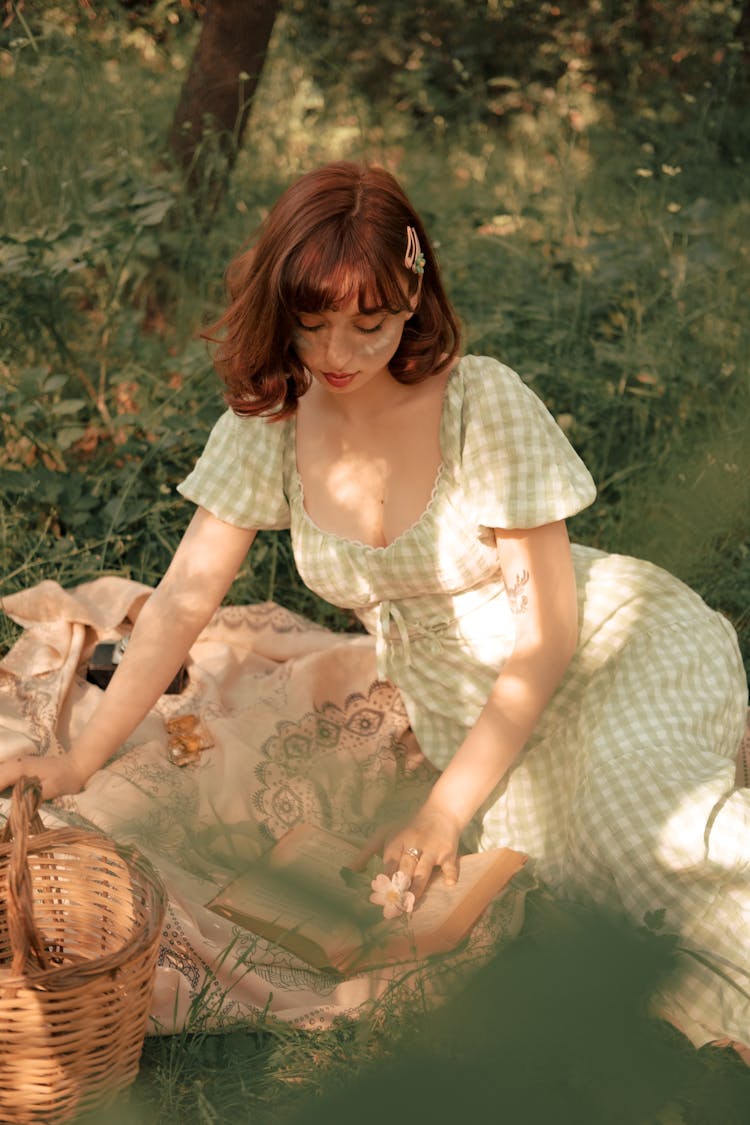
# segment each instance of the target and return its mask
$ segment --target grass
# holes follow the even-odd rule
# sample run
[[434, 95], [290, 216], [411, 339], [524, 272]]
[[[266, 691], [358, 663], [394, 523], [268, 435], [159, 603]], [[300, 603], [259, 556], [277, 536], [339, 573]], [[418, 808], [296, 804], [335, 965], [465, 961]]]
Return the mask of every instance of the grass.
[[[151, 24], [132, 22], [112, 3], [90, 21], [84, 5], [65, 0], [9, 25], [0, 48], [3, 109], [0, 263], [0, 596], [50, 577], [70, 586], [108, 572], [156, 583], [188, 518], [173, 486], [188, 471], [222, 402], [198, 328], [220, 308], [223, 268], [286, 182], [309, 166], [339, 156], [380, 161], [400, 175], [434, 235], [449, 288], [465, 324], [467, 350], [498, 355], [530, 380], [586, 459], [599, 485], [599, 501], [571, 523], [575, 539], [653, 559], [677, 573], [732, 619], [750, 667], [750, 466], [747, 455], [750, 270], [747, 247], [747, 138], [728, 65], [688, 90], [673, 84], [631, 85], [616, 96], [583, 64], [526, 91], [527, 100], [493, 126], [480, 112], [425, 117], [373, 102], [343, 83], [322, 91], [303, 45], [292, 36], [293, 12], [279, 20], [244, 146], [222, 205], [206, 232], [164, 155], [166, 132], [195, 36], [174, 4], [156, 5]], [[402, 1010], [381, 1012], [378, 1021], [312, 1035], [276, 1025], [212, 1036], [199, 1031], [147, 1042], [141, 1075], [131, 1095], [106, 1115], [112, 1121], [315, 1120], [334, 1121], [366, 1104], [384, 1115], [383, 1089], [397, 1091], [401, 1110], [440, 1118], [440, 1102], [461, 1113], [409, 1037], [425, 1033], [418, 1018]], [[539, 1120], [599, 1122], [594, 1096], [644, 1062], [636, 1034], [613, 1050], [619, 1071], [583, 1037], [572, 1087], [555, 1060], [566, 1059], [570, 1024], [548, 1023], [548, 997], [527, 988], [517, 1002], [532, 1014], [501, 1025], [510, 1043], [504, 1075], [518, 1097], [541, 1098], [538, 1074], [553, 1074], [558, 1114], [539, 1103]], [[720, 1051], [693, 1054], [664, 1027], [647, 1025], [647, 1041], [663, 1065], [664, 1081], [631, 1106], [630, 1122], [732, 1125], [747, 1102], [747, 1075]], [[349, 620], [305, 590], [295, 575], [288, 536], [262, 535], [229, 594], [234, 602], [274, 599], [337, 628]], [[492, 984], [502, 1017], [515, 972], [544, 979], [551, 960], [564, 975], [573, 963], [555, 919], [542, 913]], [[477, 1086], [477, 1070], [460, 1043], [474, 1043], [482, 1068], [496, 1065], [468, 1018], [452, 1005], [444, 1018], [463, 1021], [459, 1045], [433, 1044], [442, 1072], [456, 1074], [456, 1090]], [[424, 1079], [416, 1105], [405, 1093], [401, 1052]], [[14, 624], [0, 617], [0, 652], [18, 635]], [[180, 17], [174, 30], [155, 25], [169, 11]]]
[[[241, 1121], [298, 1125], [337, 1125], [354, 1119], [374, 1125], [386, 1116], [401, 1122], [418, 1116], [437, 1125], [494, 1111], [514, 1125], [601, 1125], [745, 1125], [750, 1072], [732, 1053], [709, 1047], [697, 1053], [678, 1032], [649, 1013], [649, 998], [676, 968], [673, 939], [630, 927], [601, 911], [557, 904], [542, 894], [530, 895], [523, 937], [463, 982], [427, 1020], [420, 1005], [385, 1003], [368, 1019], [312, 1034], [273, 1024], [214, 1036], [201, 1032], [147, 1040], [138, 1081], [107, 1116], [116, 1125], [168, 1121], [192, 1123]], [[105, 1119], [95, 1111], [79, 1124], [91, 1125]]]

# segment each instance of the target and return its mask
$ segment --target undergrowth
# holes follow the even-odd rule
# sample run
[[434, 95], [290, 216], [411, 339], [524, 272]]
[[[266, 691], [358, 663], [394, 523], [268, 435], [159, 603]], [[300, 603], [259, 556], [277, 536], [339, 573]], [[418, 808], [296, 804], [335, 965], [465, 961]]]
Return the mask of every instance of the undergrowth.
[[[5, 115], [0, 263], [0, 415], [4, 440], [0, 461], [2, 594], [53, 575], [66, 585], [114, 572], [154, 585], [164, 569], [190, 514], [173, 487], [187, 473], [223, 403], [199, 329], [221, 306], [223, 269], [285, 182], [308, 166], [338, 156], [380, 160], [401, 176], [432, 230], [452, 297], [465, 321], [467, 350], [496, 355], [516, 368], [538, 390], [585, 459], [599, 485], [599, 502], [572, 522], [573, 536], [594, 545], [647, 556], [670, 567], [733, 620], [748, 656], [748, 510], [750, 471], [743, 443], [747, 426], [748, 264], [743, 235], [749, 218], [743, 158], [721, 158], [730, 105], [718, 114], [716, 86], [643, 105], [631, 120], [593, 87], [585, 61], [570, 66], [493, 130], [482, 115], [414, 125], [411, 113], [375, 109], [353, 90], [321, 96], [304, 52], [281, 19], [252, 116], [250, 140], [241, 154], [223, 206], [206, 232], [165, 156], [165, 134], [196, 31], [181, 26], [167, 42], [109, 13], [88, 25], [71, 2], [44, 10], [29, 36], [15, 23], [2, 52]], [[265, 535], [230, 594], [232, 600], [275, 598], [340, 628], [350, 619], [319, 602], [297, 581], [286, 536], [276, 545]], [[5, 622], [0, 637], [5, 648], [15, 633]]]
[[[222, 205], [206, 230], [165, 154], [168, 126], [197, 32], [177, 0], [150, 6], [140, 20], [113, 2], [94, 5], [62, 0], [9, 20], [0, 40], [3, 117], [0, 165], [0, 596], [52, 577], [67, 587], [110, 573], [156, 584], [191, 513], [174, 486], [189, 471], [223, 402], [200, 329], [221, 308], [223, 268], [288, 180], [316, 163], [339, 157], [380, 161], [400, 176], [434, 236], [449, 291], [465, 323], [466, 350], [494, 355], [515, 367], [542, 397], [594, 473], [600, 498], [570, 524], [574, 539], [652, 559], [678, 574], [733, 621], [750, 667], [750, 493], [748, 356], [750, 352], [750, 261], [748, 253], [747, 136], [737, 51], [715, 47], [701, 72], [700, 43], [690, 42], [690, 82], [664, 78], [662, 54], [645, 65], [631, 36], [618, 66], [631, 68], [619, 88], [599, 78], [592, 52], [556, 31], [554, 63], [525, 87], [517, 72], [477, 77], [465, 71], [446, 94], [439, 66], [411, 54], [399, 72], [400, 101], [386, 102], [362, 84], [343, 72], [326, 85], [320, 75], [336, 42], [310, 43], [299, 4], [290, 4], [277, 25], [245, 142]], [[387, 1039], [348, 1027], [313, 1036], [271, 1025], [217, 1036], [196, 1032], [148, 1042], [133, 1099], [107, 1113], [107, 1119], [166, 1121], [269, 1120], [294, 1103], [391, 1054]], [[235, 603], [274, 599], [335, 628], [351, 628], [351, 620], [304, 589], [295, 573], [288, 535], [262, 534], [228, 596]], [[648, 1121], [730, 1125], [734, 1108], [711, 1120], [719, 1090], [739, 1089], [732, 1065], [714, 1054], [696, 1063], [694, 1097]], [[0, 652], [8, 649], [18, 630], [1, 617]], [[610, 53], [629, 26], [622, 19], [608, 26]], [[534, 15], [534, 50], [544, 52], [544, 23]], [[329, 1122], [349, 1103], [320, 1100]], [[306, 1100], [301, 1116], [316, 1119]]]

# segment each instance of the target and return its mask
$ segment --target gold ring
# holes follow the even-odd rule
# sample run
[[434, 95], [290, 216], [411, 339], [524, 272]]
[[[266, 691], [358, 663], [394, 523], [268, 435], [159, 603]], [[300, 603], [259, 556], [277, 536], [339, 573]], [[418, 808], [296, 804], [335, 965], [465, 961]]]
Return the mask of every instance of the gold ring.
[[422, 855], [422, 850], [415, 847], [405, 849], [405, 853], [413, 857], [418, 861]]

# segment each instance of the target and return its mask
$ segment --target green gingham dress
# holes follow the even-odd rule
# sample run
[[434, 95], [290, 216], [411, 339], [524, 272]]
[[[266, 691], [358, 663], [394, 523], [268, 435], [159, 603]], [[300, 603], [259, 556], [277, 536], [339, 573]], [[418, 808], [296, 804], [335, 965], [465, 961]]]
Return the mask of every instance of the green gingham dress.
[[[525, 749], [482, 811], [479, 846], [509, 845], [533, 855], [539, 875], [561, 895], [591, 898], [624, 910], [640, 924], [648, 911], [664, 910], [665, 929], [679, 932], [686, 950], [681, 978], [661, 1007], [699, 1043], [724, 1035], [750, 1043], [750, 790], [734, 788], [735, 758], [745, 722], [747, 689], [735, 638], [729, 623], [680, 582], [650, 563], [572, 545], [579, 600], [579, 644], [569, 669]], [[592, 502], [596, 491], [589, 473], [539, 399], [511, 370], [491, 358], [467, 356], [454, 369], [445, 388], [440, 433], [442, 461], [430, 501], [419, 519], [386, 547], [374, 547], [321, 530], [307, 515], [295, 455], [295, 418], [276, 423], [226, 413], [219, 419], [193, 472], [180, 486], [181, 493], [229, 523], [248, 528], [291, 529], [296, 565], [307, 586], [332, 603], [353, 609], [375, 639], [378, 674], [398, 685], [420, 747], [436, 767], [444, 768], [477, 717], [514, 642], [513, 620], [491, 529], [535, 527], [571, 516]]]

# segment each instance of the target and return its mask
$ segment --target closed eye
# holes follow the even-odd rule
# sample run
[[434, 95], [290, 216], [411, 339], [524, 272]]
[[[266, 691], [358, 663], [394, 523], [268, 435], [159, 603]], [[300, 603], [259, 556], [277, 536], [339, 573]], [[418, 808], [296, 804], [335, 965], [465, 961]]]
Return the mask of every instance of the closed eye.
[[[369, 327], [354, 325], [355, 331], [360, 334], [367, 335], [378, 333], [382, 328], [387, 317], [383, 317], [381, 321], [375, 325]], [[307, 324], [297, 319], [297, 326], [299, 330], [308, 333], [314, 333], [319, 331], [325, 327], [325, 323]]]

